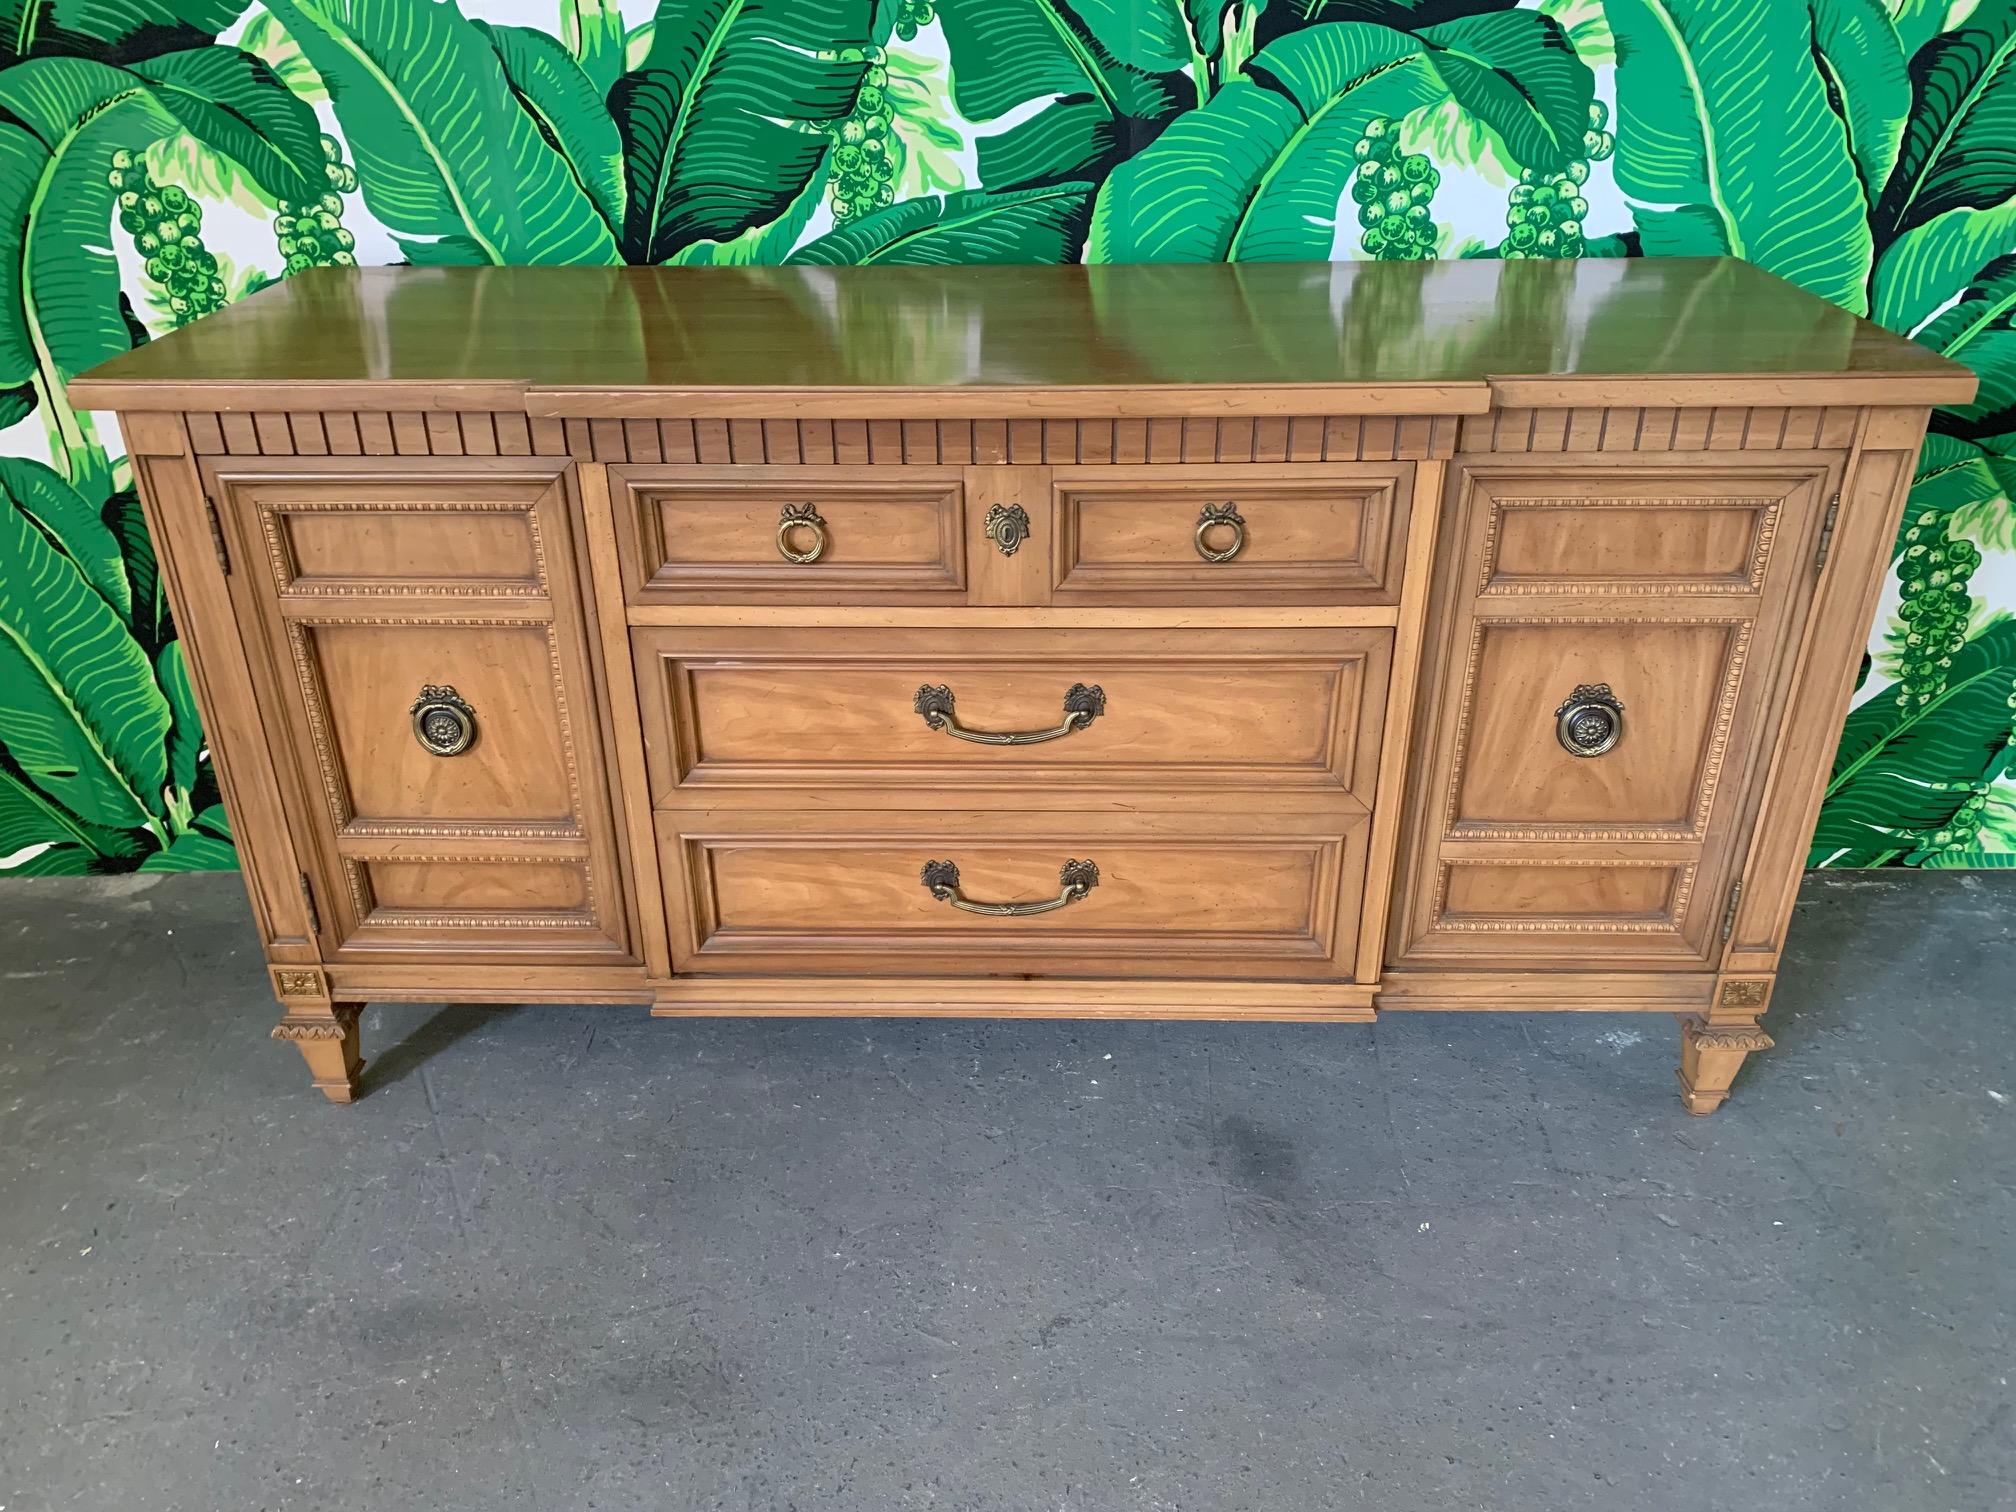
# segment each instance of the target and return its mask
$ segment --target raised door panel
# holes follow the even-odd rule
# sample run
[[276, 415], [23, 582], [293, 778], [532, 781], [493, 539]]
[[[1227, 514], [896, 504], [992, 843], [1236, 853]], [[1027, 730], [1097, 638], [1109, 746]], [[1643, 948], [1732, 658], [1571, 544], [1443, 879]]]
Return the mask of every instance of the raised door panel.
[[[298, 671], [312, 726], [327, 733], [322, 772], [347, 819], [361, 826], [468, 821], [578, 829], [559, 649], [551, 622], [476, 626], [369, 624], [289, 618]], [[449, 687], [466, 706], [471, 740], [465, 749], [446, 758], [415, 737], [412, 710], [426, 687]]]
[[1019, 805], [1069, 806], [1068, 791], [1088, 789], [1131, 799], [1210, 787], [1245, 796], [1325, 796], [1360, 810], [1370, 805], [1392, 636], [1385, 630], [946, 630], [923, 636], [901, 630], [641, 628], [633, 632], [655, 800], [662, 804], [708, 801], [722, 790], [883, 789], [897, 796], [930, 790], [999, 788]]
[[1387, 604], [1397, 602], [1413, 466], [1409, 463], [1062, 467], [1051, 474], [1053, 602], [1060, 604]]
[[306, 800], [301, 818], [322, 864], [316, 885], [329, 960], [627, 960], [629, 935], [569, 512], [567, 463], [536, 459], [395, 459], [213, 461], [206, 475], [233, 558], [250, 566], [232, 576], [247, 622], [265, 627], [269, 652], [254, 674], [270, 678], [275, 738], [290, 749]]
[[1833, 456], [1794, 453], [1761, 461], [1708, 455], [1668, 458], [1461, 458], [1453, 468], [1426, 681], [1431, 700], [1393, 928], [1396, 960], [1406, 964], [1708, 967], [1719, 942], [1718, 921], [1756, 809], [1753, 792], [1814, 578], [1813, 554], [1839, 463]]
[[675, 967], [682, 972], [933, 975], [1006, 974], [1119, 977], [1237, 976], [1348, 979], [1364, 878], [1366, 820], [1361, 816], [1244, 816], [1236, 823], [1175, 816], [1023, 815], [964, 812], [817, 815], [667, 812], [657, 818], [673, 922]]
[[[1715, 798], [1733, 713], [1748, 661], [1751, 621], [1747, 618], [1660, 620], [1580, 616], [1564, 620], [1475, 620], [1461, 733], [1446, 815], [1450, 835], [1610, 835], [1617, 838], [1700, 838]], [[1593, 757], [1571, 752], [1559, 735], [1559, 717], [1580, 686], [1609, 687], [1619, 734], [1612, 749]]]

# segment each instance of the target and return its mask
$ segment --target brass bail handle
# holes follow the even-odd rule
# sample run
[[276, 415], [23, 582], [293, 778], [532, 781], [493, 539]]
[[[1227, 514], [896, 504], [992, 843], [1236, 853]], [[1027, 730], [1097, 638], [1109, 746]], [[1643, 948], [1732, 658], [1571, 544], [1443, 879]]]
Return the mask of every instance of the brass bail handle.
[[[1246, 523], [1233, 500], [1220, 505], [1204, 504], [1193, 535], [1198, 554], [1208, 563], [1220, 563], [1232, 560], [1239, 555], [1246, 543]], [[1232, 532], [1229, 544], [1221, 548], [1214, 548], [1207, 543], [1207, 533], [1218, 527], [1224, 527]]]
[[912, 705], [930, 729], [942, 731], [958, 739], [988, 746], [1027, 746], [1061, 738], [1085, 727], [1105, 711], [1106, 703], [1102, 687], [1074, 684], [1064, 696], [1062, 721], [1056, 726], [1036, 731], [994, 732], [971, 729], [958, 723], [953, 692], [947, 685], [924, 685], [918, 689]]
[[[796, 564], [808, 564], [816, 561], [823, 555], [828, 543], [826, 523], [811, 502], [799, 504], [787, 504], [782, 507], [776, 536], [778, 550], [786, 560]], [[812, 545], [801, 552], [792, 546], [793, 531], [806, 530], [812, 533]]]
[[1619, 744], [1624, 731], [1624, 707], [1607, 684], [1577, 685], [1572, 695], [1555, 711], [1557, 741], [1570, 755], [1586, 758], [1601, 756]]
[[933, 897], [963, 911], [991, 917], [1023, 917], [1047, 913], [1064, 907], [1086, 896], [1098, 884], [1099, 872], [1094, 861], [1073, 859], [1066, 861], [1060, 871], [1060, 892], [1055, 898], [1031, 903], [984, 903], [969, 899], [961, 893], [958, 866], [949, 860], [929, 860], [922, 869], [922, 882]]

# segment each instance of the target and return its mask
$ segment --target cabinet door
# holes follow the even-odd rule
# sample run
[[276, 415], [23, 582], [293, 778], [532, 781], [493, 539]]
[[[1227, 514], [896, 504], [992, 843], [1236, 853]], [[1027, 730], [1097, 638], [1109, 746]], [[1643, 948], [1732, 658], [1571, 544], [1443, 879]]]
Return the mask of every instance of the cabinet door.
[[1396, 912], [1395, 952], [1401, 963], [1703, 967], [1719, 945], [1719, 921], [1754, 810], [1752, 796], [1786, 664], [1815, 578], [1815, 544], [1836, 467], [1832, 457], [1804, 454], [1788, 460], [1476, 459], [1452, 467], [1449, 542], [1437, 574], [1438, 625], [1420, 786], [1411, 799], [1410, 872]]
[[626, 961], [630, 957], [568, 504], [569, 464], [541, 459], [218, 460], [205, 477], [229, 540], [242, 614], [264, 628], [275, 743], [290, 750], [308, 810], [302, 817], [321, 862], [313, 886], [331, 959], [486, 958]]

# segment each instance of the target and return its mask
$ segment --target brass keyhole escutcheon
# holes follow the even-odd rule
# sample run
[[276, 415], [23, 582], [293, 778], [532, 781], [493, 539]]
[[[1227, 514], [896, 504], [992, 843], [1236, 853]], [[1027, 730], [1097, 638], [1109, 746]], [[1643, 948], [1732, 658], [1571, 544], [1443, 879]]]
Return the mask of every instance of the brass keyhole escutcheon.
[[[786, 560], [796, 564], [808, 564], [816, 561], [823, 555], [828, 543], [826, 523], [812, 503], [801, 503], [782, 506], [776, 538], [778, 550]], [[793, 547], [794, 532], [809, 531], [813, 540], [808, 549], [800, 550]]]
[[[1204, 560], [1211, 563], [1222, 563], [1237, 557], [1246, 543], [1245, 522], [1234, 502], [1228, 501], [1221, 505], [1206, 504], [1202, 507], [1194, 535], [1195, 548]], [[1231, 531], [1229, 543], [1216, 549], [1208, 543], [1207, 534], [1221, 528]]]
[[997, 504], [991, 507], [983, 522], [983, 529], [986, 536], [995, 543], [1003, 556], [1012, 556], [1031, 533], [1031, 520], [1022, 506]]
[[1563, 749], [1576, 757], [1597, 757], [1614, 748], [1621, 739], [1623, 732], [1624, 707], [1607, 684], [1578, 685], [1571, 696], [1556, 710], [1556, 736]]
[[450, 685], [424, 685], [410, 710], [413, 733], [420, 745], [431, 754], [441, 757], [455, 756], [467, 750], [476, 738], [477, 729], [474, 708]]

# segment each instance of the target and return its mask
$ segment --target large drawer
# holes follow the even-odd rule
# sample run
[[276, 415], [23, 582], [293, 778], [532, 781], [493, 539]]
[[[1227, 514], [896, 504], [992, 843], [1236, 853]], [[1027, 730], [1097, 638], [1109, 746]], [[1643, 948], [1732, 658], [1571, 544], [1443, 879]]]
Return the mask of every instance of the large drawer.
[[1359, 810], [1370, 806], [1391, 654], [1391, 632], [1383, 629], [951, 630], [655, 627], [632, 631], [654, 798], [661, 804], [697, 801], [719, 789], [966, 789], [1003, 785], [1049, 800], [1071, 788], [1140, 793], [1217, 788], [1248, 793], [1326, 795]]
[[[903, 975], [1007, 974], [1115, 977], [1351, 978], [1365, 869], [1367, 819], [1358, 815], [1248, 815], [1200, 820], [1188, 814], [842, 813], [660, 812], [657, 823], [678, 972]], [[954, 896], [978, 905], [1050, 905], [1030, 912], [969, 912], [949, 901]]]

